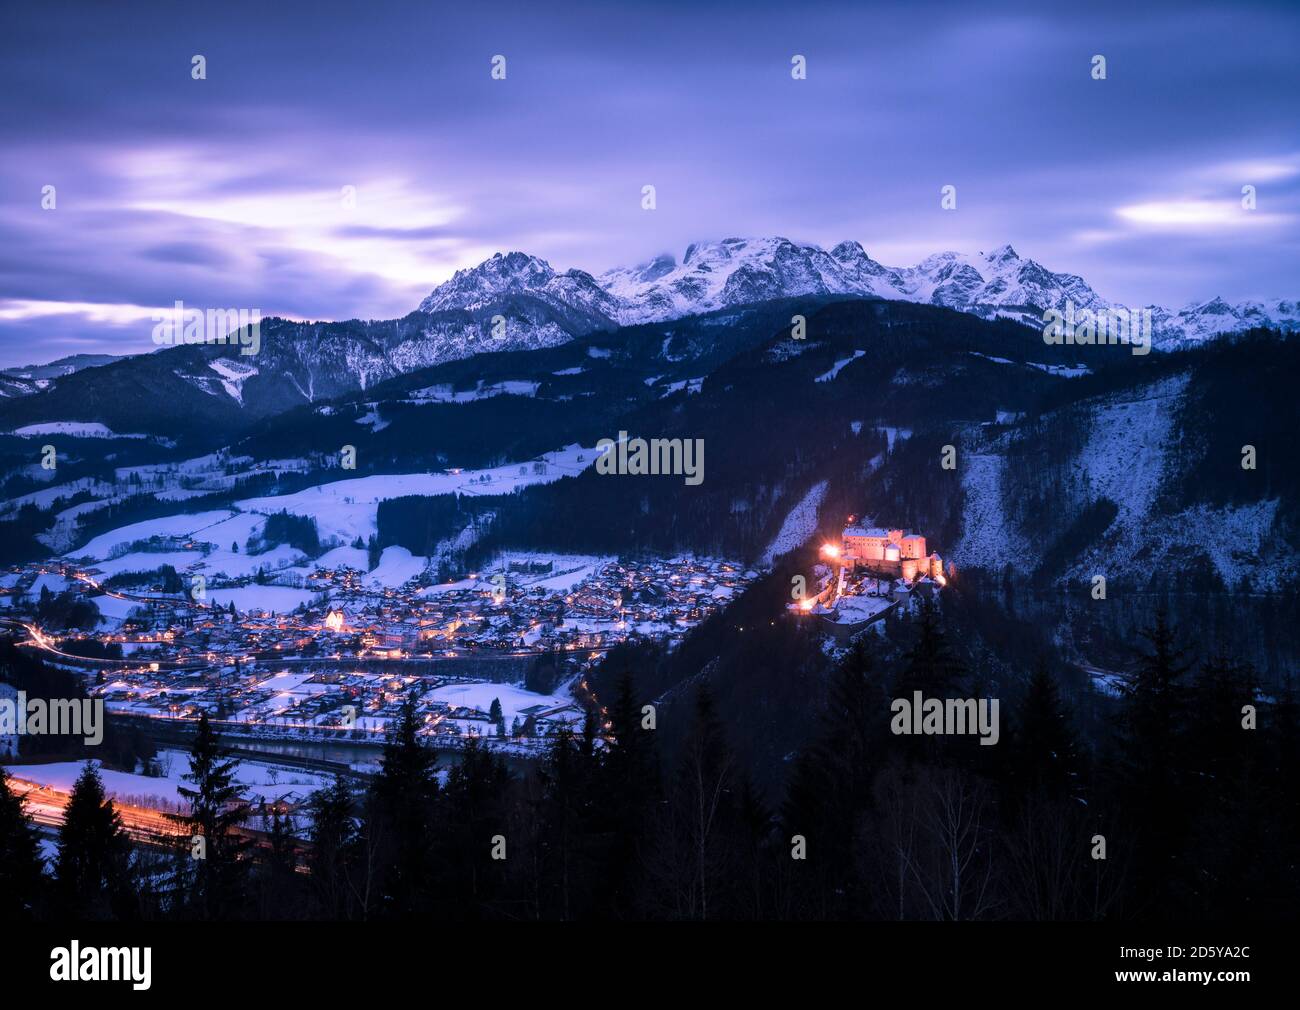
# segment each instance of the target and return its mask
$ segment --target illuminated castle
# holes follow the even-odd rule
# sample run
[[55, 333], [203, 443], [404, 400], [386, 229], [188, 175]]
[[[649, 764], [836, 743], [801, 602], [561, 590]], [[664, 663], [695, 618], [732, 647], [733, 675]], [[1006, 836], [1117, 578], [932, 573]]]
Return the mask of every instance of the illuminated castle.
[[853, 569], [861, 568], [874, 573], [886, 574], [910, 581], [928, 575], [943, 584], [943, 561], [937, 553], [927, 554], [925, 537], [908, 531], [850, 525], [844, 529], [838, 556], [842, 564]]

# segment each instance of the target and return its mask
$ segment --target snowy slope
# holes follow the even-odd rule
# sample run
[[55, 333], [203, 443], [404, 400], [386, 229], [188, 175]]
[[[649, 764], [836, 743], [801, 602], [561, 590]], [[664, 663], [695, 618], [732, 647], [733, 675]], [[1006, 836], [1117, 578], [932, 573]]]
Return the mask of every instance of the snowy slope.
[[[1281, 590], [1290, 584], [1300, 568], [1300, 561], [1274, 529], [1280, 503], [1275, 498], [1229, 508], [1194, 504], [1168, 515], [1155, 508], [1181, 445], [1176, 423], [1185, 400], [1190, 374], [1182, 373], [1126, 391], [1088, 401], [1080, 423], [1086, 425], [1086, 436], [1067, 468], [1087, 494], [1069, 502], [1060, 529], [1090, 502], [1105, 498], [1116, 504], [1118, 511], [1102, 536], [1053, 577], [1078, 581], [1102, 572], [1109, 577], [1125, 576], [1145, 585], [1154, 573], [1179, 573], [1195, 559], [1206, 559], [1226, 585], [1234, 587], [1248, 575], [1258, 590]], [[1006, 450], [1014, 431], [975, 445], [959, 457], [964, 496], [963, 533], [950, 555], [959, 566], [978, 566], [1000, 571], [1007, 564], [1022, 575], [1032, 571], [1051, 544], [1031, 541], [1007, 513], [1006, 502], [1025, 490], [1006, 486]]]

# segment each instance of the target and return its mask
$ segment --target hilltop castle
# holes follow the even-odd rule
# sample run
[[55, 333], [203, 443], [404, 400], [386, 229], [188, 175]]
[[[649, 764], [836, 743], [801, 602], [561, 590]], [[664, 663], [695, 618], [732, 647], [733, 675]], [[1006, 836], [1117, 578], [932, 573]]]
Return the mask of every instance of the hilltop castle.
[[844, 529], [839, 556], [842, 564], [853, 569], [863, 569], [874, 574], [888, 575], [911, 581], [926, 575], [943, 582], [943, 561], [937, 553], [927, 554], [925, 537], [905, 530], [850, 525]]

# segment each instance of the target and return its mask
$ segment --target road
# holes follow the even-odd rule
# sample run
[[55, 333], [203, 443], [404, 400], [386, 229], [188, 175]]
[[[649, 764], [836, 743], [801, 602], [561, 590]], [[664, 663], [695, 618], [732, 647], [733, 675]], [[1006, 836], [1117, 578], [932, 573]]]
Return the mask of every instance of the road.
[[[21, 777], [12, 766], [7, 777], [10, 790], [23, 801], [25, 811], [38, 826], [55, 829], [62, 827], [71, 793]], [[129, 837], [134, 841], [167, 846], [174, 845], [184, 831], [162, 811], [128, 804], [113, 797], [113, 804]], [[270, 836], [265, 832], [238, 826], [233, 833], [251, 840], [255, 847], [266, 849], [271, 847]], [[296, 855], [301, 859], [310, 849], [310, 843], [300, 840], [295, 840]], [[293, 813], [293, 805], [285, 805], [288, 812]]]

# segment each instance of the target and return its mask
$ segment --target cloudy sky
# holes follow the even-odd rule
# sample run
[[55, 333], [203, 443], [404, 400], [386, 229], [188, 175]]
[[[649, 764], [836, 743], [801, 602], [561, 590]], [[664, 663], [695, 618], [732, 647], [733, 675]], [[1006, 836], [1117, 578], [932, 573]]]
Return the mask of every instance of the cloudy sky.
[[[153, 310], [177, 302], [315, 319], [400, 317], [454, 270], [511, 248], [594, 272], [685, 248], [692, 240], [777, 234], [827, 245], [852, 237], [883, 263], [904, 266], [942, 248], [973, 252], [1008, 243], [1052, 269], [1081, 273], [1104, 297], [1131, 304], [1300, 296], [1300, 4], [1066, 4], [664, 3], [318, 3], [50, 2], [6, 5], [0, 23], [0, 365], [28, 364], [82, 351], [149, 351]], [[940, 210], [940, 187], [957, 187], [957, 210]], [[657, 210], [641, 210], [641, 186], [657, 186]], [[807, 80], [791, 79], [792, 55], [807, 57]], [[1257, 187], [1257, 209], [1241, 209], [1242, 185]], [[1093, 55], [1105, 55], [1107, 80], [1091, 79]], [[506, 80], [491, 79], [491, 59], [506, 56]], [[206, 80], [191, 78], [193, 56], [206, 58]], [[46, 186], [55, 186], [55, 209], [41, 207]]]

